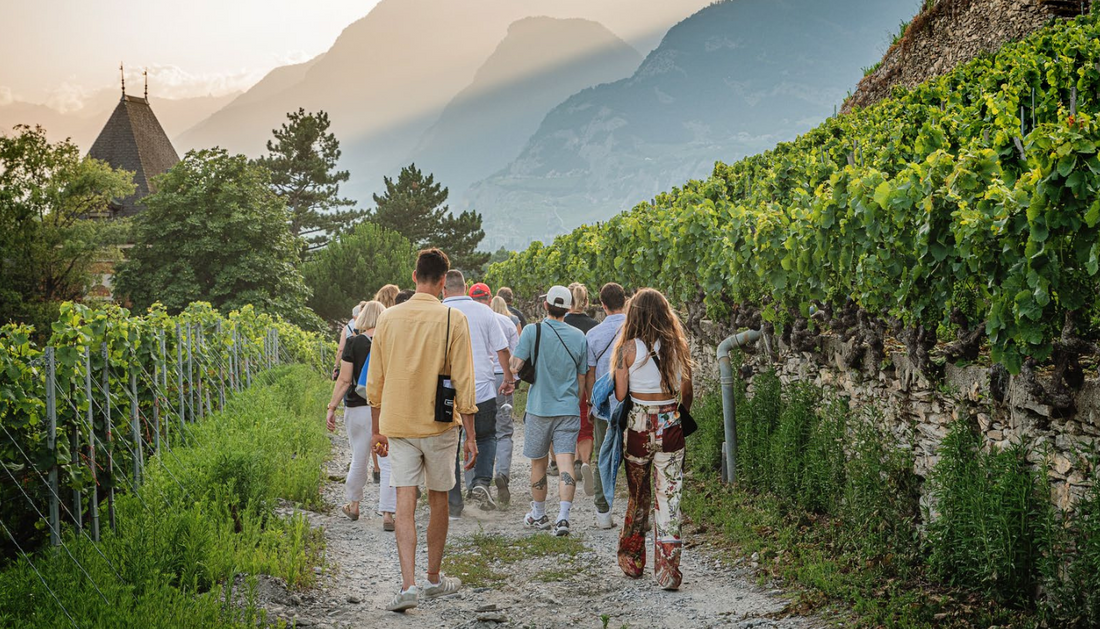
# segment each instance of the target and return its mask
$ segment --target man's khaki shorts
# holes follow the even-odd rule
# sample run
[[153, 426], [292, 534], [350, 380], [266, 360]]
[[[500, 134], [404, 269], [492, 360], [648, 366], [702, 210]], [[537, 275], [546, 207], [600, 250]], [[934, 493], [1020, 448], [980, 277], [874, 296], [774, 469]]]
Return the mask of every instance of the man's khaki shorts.
[[417, 487], [423, 478], [428, 490], [445, 492], [451, 490], [455, 484], [455, 465], [460, 437], [460, 429], [456, 427], [436, 436], [410, 439], [396, 438], [389, 439], [389, 456], [391, 468], [391, 487]]

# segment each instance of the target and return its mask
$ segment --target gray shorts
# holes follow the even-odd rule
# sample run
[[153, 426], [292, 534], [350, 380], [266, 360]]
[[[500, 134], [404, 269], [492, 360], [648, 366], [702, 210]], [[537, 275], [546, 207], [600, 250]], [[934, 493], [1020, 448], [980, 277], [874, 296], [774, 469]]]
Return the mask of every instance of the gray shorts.
[[540, 459], [548, 456], [550, 445], [552, 440], [555, 454], [571, 454], [575, 453], [577, 439], [581, 424], [579, 415], [544, 417], [526, 413], [524, 424], [524, 439], [523, 456], [532, 459]]

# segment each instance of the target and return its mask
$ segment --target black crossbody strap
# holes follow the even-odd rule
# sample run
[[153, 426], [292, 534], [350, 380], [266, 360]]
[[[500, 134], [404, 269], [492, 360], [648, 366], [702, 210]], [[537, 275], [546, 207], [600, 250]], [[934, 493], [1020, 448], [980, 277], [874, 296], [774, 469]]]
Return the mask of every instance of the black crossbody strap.
[[[650, 350], [650, 354], [659, 372], [662, 384], [670, 394], [673, 390], [666, 380], [663, 372], [661, 369], [661, 363], [655, 348]], [[681, 396], [678, 390], [675, 394], [678, 399]]]
[[452, 308], [448, 307], [447, 312], [447, 316], [446, 333], [444, 349], [444, 370], [446, 373], [440, 375], [450, 376], [449, 359], [449, 339], [451, 315]]
[[604, 354], [614, 345], [615, 341], [618, 337], [622, 330], [624, 324], [620, 324], [615, 334], [602, 351], [598, 354], [596, 359], [597, 364]]
[[555, 330], [553, 326], [550, 326], [550, 328], [555, 334], [574, 362], [575, 364], [579, 363], [577, 359], [572, 353], [561, 337], [559, 333]]

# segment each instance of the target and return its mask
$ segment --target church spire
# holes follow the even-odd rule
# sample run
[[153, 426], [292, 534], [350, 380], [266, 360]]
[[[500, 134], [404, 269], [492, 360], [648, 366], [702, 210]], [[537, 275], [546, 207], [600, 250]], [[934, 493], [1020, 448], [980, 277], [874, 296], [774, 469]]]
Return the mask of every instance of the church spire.
[[144, 85], [144, 97], [147, 102], [148, 100], [148, 76], [147, 69], [143, 69]]
[[122, 62], [120, 62], [120, 70], [121, 82], [122, 96], [124, 99], [126, 94], [125, 89], [125, 79], [124, 66]]

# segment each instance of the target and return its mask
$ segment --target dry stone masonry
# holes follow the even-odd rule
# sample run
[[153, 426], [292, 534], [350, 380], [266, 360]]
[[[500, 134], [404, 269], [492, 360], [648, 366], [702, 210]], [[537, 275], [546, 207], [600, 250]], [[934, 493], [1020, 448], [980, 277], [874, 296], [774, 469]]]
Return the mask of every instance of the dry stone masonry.
[[[838, 338], [823, 337], [819, 352], [797, 352], [773, 339], [768, 347], [759, 346], [754, 353], [745, 355], [745, 361], [757, 374], [773, 368], [784, 383], [809, 382], [823, 388], [827, 394], [847, 398], [852, 408], [874, 410], [896, 441], [897, 446], [913, 450], [916, 475], [925, 479], [938, 460], [937, 452], [950, 424], [961, 417], [976, 426], [985, 437], [986, 448], [1004, 448], [1019, 442], [1028, 448], [1030, 461], [1038, 467], [1046, 468], [1051, 482], [1053, 502], [1062, 510], [1069, 510], [1083, 496], [1094, 474], [1086, 457], [1081, 456], [1100, 445], [1100, 381], [1094, 368], [1076, 395], [1076, 414], [1061, 417], [1049, 406], [1035, 399], [1019, 377], [1001, 376], [990, 365], [947, 366], [941, 382], [932, 382], [916, 370], [905, 353], [889, 353], [882, 366], [866, 359], [862, 371], [847, 368], [842, 357], [848, 349]], [[706, 333], [707, 341], [694, 339], [692, 345], [698, 373], [703, 380], [718, 381], [714, 335]]]

